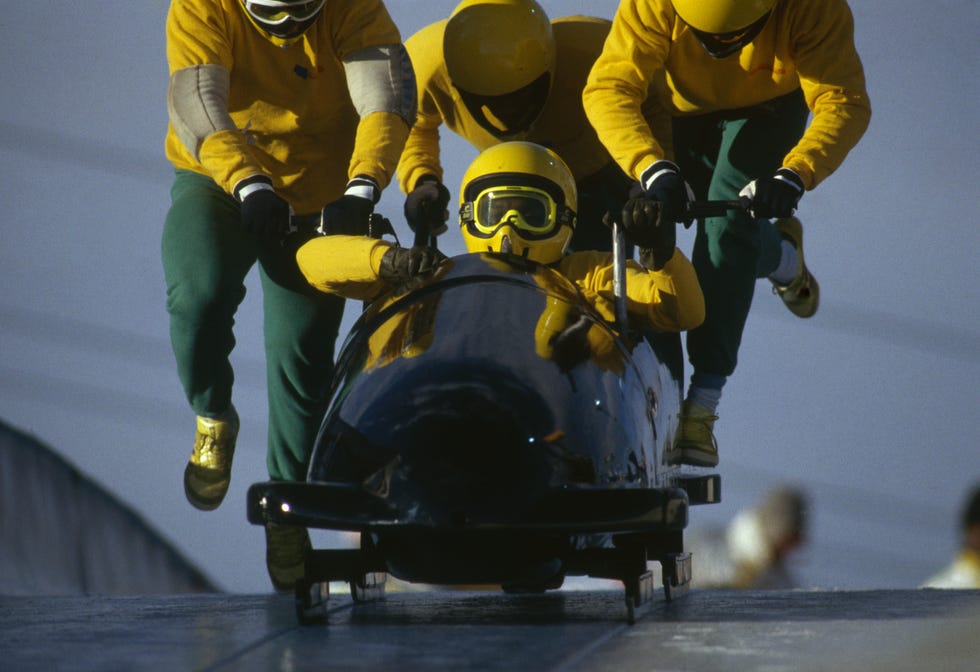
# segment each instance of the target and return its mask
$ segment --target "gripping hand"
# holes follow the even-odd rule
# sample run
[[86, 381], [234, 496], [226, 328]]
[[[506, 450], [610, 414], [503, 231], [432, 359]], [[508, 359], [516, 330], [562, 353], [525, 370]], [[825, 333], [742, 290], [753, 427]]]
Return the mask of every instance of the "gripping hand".
[[372, 178], [365, 176], [357, 176], [348, 183], [345, 194], [338, 199], [328, 204], [322, 209], [321, 216], [320, 232], [325, 235], [337, 234], [356, 235], [367, 235], [369, 230], [370, 218], [373, 212], [375, 203], [380, 199], [380, 187]]
[[682, 222], [688, 227], [693, 220], [687, 213], [688, 204], [695, 199], [690, 187], [680, 174], [679, 167], [671, 161], [665, 160], [659, 160], [650, 165], [642, 174], [640, 180], [645, 196], [649, 199], [659, 202], [663, 218], [672, 222]]
[[749, 213], [754, 217], [760, 218], [781, 217], [788, 217], [793, 214], [805, 190], [802, 178], [794, 171], [788, 168], [780, 168], [769, 177], [753, 180], [740, 191], [739, 195], [750, 199]]
[[[630, 198], [624, 206], [621, 219], [626, 241], [640, 248], [640, 261], [646, 267], [657, 271], [664, 266], [673, 255], [676, 244], [676, 224], [674, 220], [664, 217], [662, 203], [645, 197]], [[607, 225], [611, 225], [610, 215], [606, 214], [603, 220]]]
[[289, 204], [276, 194], [269, 179], [257, 176], [243, 181], [236, 186], [234, 195], [240, 202], [241, 217], [243, 228], [248, 232], [261, 236], [268, 237], [285, 235], [289, 230], [291, 213]]
[[433, 248], [422, 246], [415, 246], [408, 248], [392, 246], [382, 256], [378, 274], [381, 279], [399, 288], [410, 288], [417, 284], [422, 278], [431, 274], [446, 257], [443, 253]]
[[448, 205], [450, 198], [449, 190], [434, 176], [425, 174], [416, 184], [415, 188], [408, 194], [404, 206], [404, 212], [408, 225], [414, 233], [420, 226], [432, 236], [439, 236], [447, 230], [448, 212]]

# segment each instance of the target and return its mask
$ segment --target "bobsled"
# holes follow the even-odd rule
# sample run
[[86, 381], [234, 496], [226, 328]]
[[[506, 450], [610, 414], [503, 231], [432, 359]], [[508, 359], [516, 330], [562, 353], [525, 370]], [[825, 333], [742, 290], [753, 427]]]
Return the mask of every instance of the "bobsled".
[[599, 577], [623, 582], [629, 622], [656, 591], [651, 562], [659, 562], [666, 599], [678, 595], [690, 579], [690, 556], [684, 552], [683, 535], [691, 505], [720, 501], [719, 476], [666, 463], [682, 399], [680, 335], [633, 333], [626, 324], [607, 323], [569, 280], [549, 267], [507, 254], [469, 253], [446, 259], [435, 273], [407, 292], [404, 287], [366, 306], [339, 351], [333, 383], [305, 482], [253, 483], [248, 492], [248, 521], [361, 533], [358, 549], [313, 549], [307, 554], [305, 578], [296, 585], [297, 616], [304, 623], [324, 617], [330, 582], [348, 581], [355, 602], [382, 597], [386, 574], [412, 583], [500, 585], [505, 592], [539, 592], [560, 587], [566, 576]]

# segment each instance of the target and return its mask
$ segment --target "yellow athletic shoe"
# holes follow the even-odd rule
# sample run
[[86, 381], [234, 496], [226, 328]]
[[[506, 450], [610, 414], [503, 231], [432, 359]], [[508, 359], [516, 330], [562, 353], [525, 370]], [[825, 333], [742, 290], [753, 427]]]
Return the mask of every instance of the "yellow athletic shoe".
[[266, 546], [266, 563], [269, 576], [276, 591], [281, 592], [292, 592], [297, 582], [304, 577], [307, 552], [313, 548], [306, 528], [268, 524], [265, 526]]
[[816, 313], [819, 303], [819, 286], [815, 278], [811, 275], [804, 262], [802, 225], [798, 219], [794, 217], [775, 220], [774, 225], [783, 236], [789, 239], [796, 249], [798, 256], [798, 268], [796, 276], [788, 286], [780, 286], [773, 282], [773, 292], [778, 294], [790, 311], [799, 317], [804, 318], [810, 317]]
[[668, 452], [667, 460], [669, 464], [684, 464], [696, 466], [713, 467], [718, 464], [718, 452], [717, 443], [713, 433], [713, 425], [717, 417], [711, 411], [693, 402], [685, 400], [680, 411], [677, 433], [673, 449]]
[[230, 483], [231, 469], [239, 427], [239, 418], [233, 405], [222, 419], [215, 419], [198, 416], [195, 444], [184, 473], [184, 487], [186, 497], [190, 504], [199, 509], [207, 511], [215, 509], [219, 506], [226, 494]]

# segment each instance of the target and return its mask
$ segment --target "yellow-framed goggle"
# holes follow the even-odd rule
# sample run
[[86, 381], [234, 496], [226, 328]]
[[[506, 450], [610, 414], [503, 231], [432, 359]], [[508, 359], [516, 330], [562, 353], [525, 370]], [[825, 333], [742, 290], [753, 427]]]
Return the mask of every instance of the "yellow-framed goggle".
[[514, 187], [491, 187], [480, 192], [473, 201], [464, 204], [462, 216], [472, 235], [489, 239], [503, 226], [510, 225], [526, 239], [542, 239], [552, 237], [560, 225], [557, 205], [553, 198], [545, 191], [532, 187], [512, 186]]

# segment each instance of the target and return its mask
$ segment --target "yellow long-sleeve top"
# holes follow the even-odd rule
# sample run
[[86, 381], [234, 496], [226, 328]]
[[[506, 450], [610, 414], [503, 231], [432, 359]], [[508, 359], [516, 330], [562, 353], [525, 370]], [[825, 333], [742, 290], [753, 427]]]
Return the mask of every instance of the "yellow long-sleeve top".
[[[557, 152], [569, 167], [576, 181], [594, 174], [613, 161], [610, 154], [600, 142], [583, 109], [582, 94], [590, 69], [601, 50], [611, 25], [608, 20], [591, 17], [573, 16], [552, 20], [552, 27], [556, 49], [556, 69], [549, 97], [539, 117], [529, 131], [519, 139], [543, 145]], [[502, 141], [485, 130], [469, 112], [450, 81], [443, 55], [443, 39], [448, 19], [426, 26], [405, 42], [415, 70], [419, 95], [418, 118], [410, 134], [397, 169], [402, 191], [409, 192], [423, 175], [432, 174], [441, 180], [443, 175], [439, 147], [439, 128], [442, 124], [481, 151]], [[669, 117], [657, 106], [657, 100], [652, 96], [641, 112], [646, 122], [656, 126], [669, 125]]]
[[[698, 326], [704, 320], [704, 304], [703, 295], [692, 264], [679, 249], [675, 249], [673, 257], [660, 271], [649, 270], [630, 260], [626, 268], [627, 310], [630, 316], [657, 330], [664, 331], [684, 331]], [[314, 239], [303, 245], [297, 253], [297, 263], [309, 283], [319, 290], [358, 300], [374, 300], [387, 286], [378, 276], [381, 259], [392, 243], [360, 236], [333, 235]], [[612, 255], [606, 252], [584, 251], [565, 255], [554, 267], [577, 286], [586, 298], [607, 321], [615, 320]]]
[[673, 116], [694, 115], [755, 105], [801, 88], [813, 117], [801, 140], [786, 154], [782, 165], [796, 171], [810, 190], [835, 170], [864, 133], [871, 116], [863, 69], [853, 40], [853, 18], [845, 0], [777, 0], [761, 33], [738, 54], [715, 60], [703, 48], [687, 25], [677, 17], [670, 0], [621, 0], [605, 48], [592, 69], [583, 95], [586, 112], [601, 140], [625, 172], [636, 177], [654, 161], [665, 158], [669, 139], [649, 128], [638, 111], [651, 82]]
[[[278, 193], [300, 214], [315, 212], [343, 194], [348, 178], [361, 174], [374, 178], [382, 188], [389, 183], [408, 132], [406, 120], [389, 111], [376, 111], [360, 119], [349, 94], [343, 60], [350, 53], [370, 47], [401, 44], [400, 35], [381, 0], [329, 0], [314, 24], [299, 39], [286, 41], [268, 36], [253, 23], [239, 0], [172, 0], [167, 21], [167, 54], [171, 76], [180, 71], [199, 72], [213, 83], [228, 74], [226, 109], [235, 128], [219, 128], [202, 139], [197, 147], [186, 147], [171, 123], [166, 139], [166, 156], [176, 167], [208, 175], [230, 194], [239, 181], [258, 174], [270, 177]], [[176, 94], [208, 98], [214, 92], [204, 84]], [[208, 114], [225, 101], [206, 100]]]

